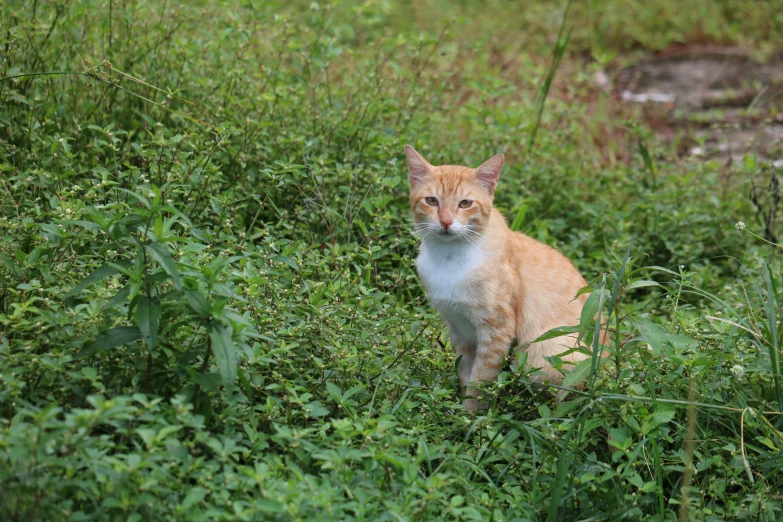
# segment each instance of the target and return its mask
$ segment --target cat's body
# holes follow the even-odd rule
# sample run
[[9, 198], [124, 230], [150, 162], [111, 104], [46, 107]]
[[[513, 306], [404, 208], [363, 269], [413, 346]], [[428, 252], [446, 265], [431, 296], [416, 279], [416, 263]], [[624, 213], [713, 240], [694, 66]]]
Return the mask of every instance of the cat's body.
[[[454, 166], [433, 167], [410, 147], [406, 147], [411, 181], [411, 206], [422, 241], [417, 269], [432, 304], [439, 312], [449, 327], [451, 343], [460, 360], [459, 377], [461, 386], [497, 378], [505, 356], [514, 338], [523, 346], [554, 327], [578, 324], [586, 295], [575, 298], [577, 292], [587, 284], [570, 261], [554, 249], [520, 233], [511, 231], [502, 215], [492, 207], [492, 201], [503, 158], [498, 155], [476, 169]], [[576, 346], [575, 336], [564, 336], [529, 345], [527, 364], [543, 369], [534, 379], [560, 384], [564, 376], [544, 360], [544, 356], [560, 355], [563, 360], [575, 363], [588, 357], [583, 351], [572, 351]], [[466, 399], [465, 408], [472, 412], [479, 404], [475, 399]], [[468, 389], [468, 395], [476, 396], [475, 391]]]

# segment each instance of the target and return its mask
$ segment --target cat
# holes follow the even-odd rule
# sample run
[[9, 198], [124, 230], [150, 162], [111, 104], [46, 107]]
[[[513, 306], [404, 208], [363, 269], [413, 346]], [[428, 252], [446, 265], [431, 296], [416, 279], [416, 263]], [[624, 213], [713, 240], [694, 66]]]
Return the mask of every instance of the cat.
[[504, 218], [493, 206], [493, 199], [504, 159], [504, 155], [495, 155], [476, 168], [449, 165], [433, 166], [408, 144], [405, 149], [409, 173], [411, 210], [414, 218], [414, 232], [422, 238], [416, 266], [429, 300], [447, 324], [452, 346], [459, 359], [458, 372], [460, 387], [466, 393], [463, 406], [469, 413], [488, 406], [478, 398], [478, 392], [467, 384], [496, 380], [514, 338], [527, 352], [527, 364], [542, 370], [531, 375], [532, 382], [561, 384], [565, 376], [545, 360], [545, 356], [559, 355], [563, 361], [574, 364], [589, 357], [583, 350], [572, 350], [578, 347], [575, 334], [526, 345], [553, 327], [579, 324], [581, 312], [588, 295], [575, 296], [587, 283], [569, 260], [553, 248], [509, 228]]

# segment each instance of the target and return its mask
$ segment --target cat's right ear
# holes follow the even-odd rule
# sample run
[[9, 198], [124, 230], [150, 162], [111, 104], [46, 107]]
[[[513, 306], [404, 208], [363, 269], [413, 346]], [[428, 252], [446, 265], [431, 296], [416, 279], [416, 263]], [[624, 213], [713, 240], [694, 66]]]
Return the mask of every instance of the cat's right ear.
[[409, 180], [411, 189], [415, 188], [422, 180], [429, 176], [432, 171], [432, 167], [414, 148], [406, 144], [405, 149], [409, 173]]

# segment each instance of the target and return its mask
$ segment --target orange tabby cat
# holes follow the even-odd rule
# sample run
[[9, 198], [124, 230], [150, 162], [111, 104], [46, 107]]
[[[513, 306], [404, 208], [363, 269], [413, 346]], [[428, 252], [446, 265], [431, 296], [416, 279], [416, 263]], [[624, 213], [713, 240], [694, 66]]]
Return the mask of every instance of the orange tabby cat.
[[[579, 324], [581, 311], [587, 295], [575, 298], [578, 290], [586, 286], [586, 282], [568, 259], [554, 249], [508, 227], [504, 218], [491, 204], [504, 159], [503, 155], [495, 155], [476, 169], [459, 166], [432, 166], [410, 146], [405, 146], [410, 184], [410, 202], [416, 229], [422, 240], [416, 267], [431, 302], [449, 326], [452, 347], [460, 358], [458, 373], [462, 389], [470, 383], [496, 379], [513, 339], [517, 338], [520, 344], [529, 342], [554, 327]], [[564, 361], [575, 363], [589, 357], [578, 350], [561, 356], [576, 346], [576, 338], [572, 334], [528, 345], [527, 364], [543, 369], [533, 380], [561, 384], [565, 376], [544, 360], [545, 356], [560, 355]], [[470, 412], [486, 405], [475, 400], [478, 392], [470, 388], [463, 406]]]

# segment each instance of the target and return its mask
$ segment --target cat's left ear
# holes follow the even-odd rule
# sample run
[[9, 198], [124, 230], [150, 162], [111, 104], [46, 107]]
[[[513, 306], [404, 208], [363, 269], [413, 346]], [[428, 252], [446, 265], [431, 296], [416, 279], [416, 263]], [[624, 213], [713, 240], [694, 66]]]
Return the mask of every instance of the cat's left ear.
[[495, 188], [497, 184], [500, 172], [504, 162], [504, 155], [498, 154], [489, 159], [480, 166], [474, 170], [474, 174], [482, 186], [487, 189], [490, 195], [494, 194]]

